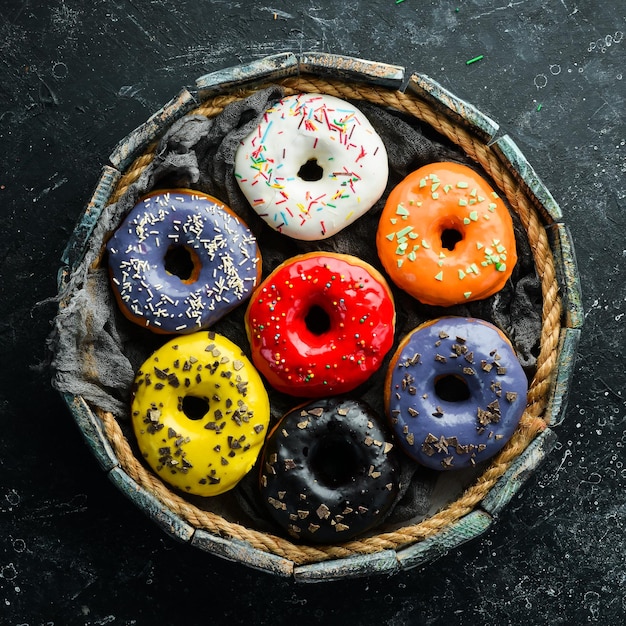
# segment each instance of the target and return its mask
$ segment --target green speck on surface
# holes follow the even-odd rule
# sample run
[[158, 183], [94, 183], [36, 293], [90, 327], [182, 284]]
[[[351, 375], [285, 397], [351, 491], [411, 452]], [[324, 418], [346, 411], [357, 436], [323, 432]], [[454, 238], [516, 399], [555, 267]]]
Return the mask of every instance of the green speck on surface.
[[407, 226], [397, 232], [397, 238], [399, 239], [405, 236], [410, 233], [413, 229], [415, 227], [411, 226]]

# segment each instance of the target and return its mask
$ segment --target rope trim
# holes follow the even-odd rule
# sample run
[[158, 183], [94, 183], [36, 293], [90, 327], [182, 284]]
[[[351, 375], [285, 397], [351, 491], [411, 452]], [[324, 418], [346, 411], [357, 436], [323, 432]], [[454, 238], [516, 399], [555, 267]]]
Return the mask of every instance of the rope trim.
[[[372, 553], [390, 549], [396, 550], [432, 536], [469, 513], [478, 505], [513, 462], [548, 424], [546, 417], [542, 417], [558, 356], [559, 337], [561, 328], [561, 303], [552, 253], [537, 209], [518, 181], [488, 146], [415, 95], [362, 84], [351, 84], [309, 76], [284, 79], [281, 83], [287, 95], [303, 92], [319, 92], [345, 99], [363, 100], [404, 112], [426, 123], [457, 145], [487, 173], [504, 194], [526, 229], [538, 274], [541, 280], [543, 300], [541, 344], [536, 373], [529, 387], [526, 410], [514, 435], [477, 480], [459, 498], [437, 513], [422, 522], [343, 544], [313, 547], [293, 543], [289, 540], [230, 522], [214, 513], [200, 509], [169, 489], [160, 479], [146, 469], [135, 456], [117, 421], [111, 413], [96, 409], [96, 413], [103, 423], [106, 435], [122, 467], [134, 481], [153, 495], [166, 507], [192, 526], [222, 537], [243, 540], [255, 548], [290, 560], [297, 565]], [[153, 160], [157, 142], [153, 142], [132, 164], [119, 181], [110, 202], [117, 201]], [[251, 94], [253, 90], [242, 90], [229, 94], [223, 94], [206, 101], [189, 113], [215, 117], [230, 103]]]

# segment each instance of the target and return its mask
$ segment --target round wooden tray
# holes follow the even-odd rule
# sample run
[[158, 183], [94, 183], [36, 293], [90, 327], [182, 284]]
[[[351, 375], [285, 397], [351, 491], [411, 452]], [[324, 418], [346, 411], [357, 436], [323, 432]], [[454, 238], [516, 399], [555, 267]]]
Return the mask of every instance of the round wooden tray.
[[201, 509], [172, 491], [134, 457], [131, 446], [113, 415], [88, 403], [79, 394], [62, 394], [91, 451], [115, 485], [171, 536], [218, 556], [254, 568], [303, 581], [334, 580], [409, 569], [433, 560], [464, 542], [482, 534], [551, 450], [557, 440], [555, 429], [564, 417], [583, 318], [579, 281], [571, 238], [556, 202], [510, 137], [499, 134], [498, 125], [471, 105], [459, 99], [427, 76], [407, 73], [402, 67], [340, 56], [312, 52], [299, 54], [285, 53], [200, 77], [193, 89], [185, 89], [116, 146], [64, 252], [59, 277], [60, 308], [68, 306], [77, 287], [76, 274], [95, 261], [88, 253], [90, 240], [105, 207], [116, 200], [152, 160], [157, 141], [173, 123], [188, 114], [217, 115], [231, 102], [271, 84], [280, 84], [286, 93], [317, 92], [353, 100], [362, 100], [399, 111], [427, 125], [458, 147], [489, 175], [519, 217], [527, 233], [542, 286], [543, 305], [541, 343], [536, 372], [529, 389], [526, 411], [513, 438], [469, 487], [457, 499], [417, 523], [342, 544], [310, 547], [230, 521], [209, 510]]

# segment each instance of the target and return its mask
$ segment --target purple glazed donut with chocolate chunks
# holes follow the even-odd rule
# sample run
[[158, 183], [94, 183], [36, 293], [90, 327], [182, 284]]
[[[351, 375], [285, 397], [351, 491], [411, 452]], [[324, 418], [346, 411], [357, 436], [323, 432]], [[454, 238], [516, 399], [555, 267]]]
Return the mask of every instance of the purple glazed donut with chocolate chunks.
[[109, 271], [114, 294], [123, 314], [133, 322], [160, 334], [184, 334], [208, 328], [249, 297], [259, 281], [261, 272], [260, 255], [256, 239], [243, 221], [220, 201], [199, 191], [174, 189], [154, 192], [141, 199], [108, 241]]
[[404, 452], [420, 464], [436, 470], [451, 470], [471, 467], [495, 455], [511, 437], [526, 407], [527, 379], [510, 342], [500, 330], [488, 322], [474, 318], [444, 317], [420, 325], [402, 340], [390, 363], [385, 384], [385, 409], [397, 441]]
[[399, 467], [396, 448], [389, 441], [372, 408], [362, 401], [343, 397], [333, 397], [313, 401], [295, 408], [286, 414], [268, 435], [262, 457], [260, 469], [260, 490], [263, 502], [272, 519], [292, 537], [315, 543], [335, 543], [349, 540], [379, 524], [390, 509], [399, 491]]

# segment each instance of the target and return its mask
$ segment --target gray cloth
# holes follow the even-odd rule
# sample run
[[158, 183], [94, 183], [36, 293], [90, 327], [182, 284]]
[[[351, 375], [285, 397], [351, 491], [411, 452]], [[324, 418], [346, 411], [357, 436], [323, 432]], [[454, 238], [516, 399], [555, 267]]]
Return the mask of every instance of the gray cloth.
[[[382, 271], [376, 251], [374, 236], [387, 192], [413, 170], [430, 162], [452, 160], [473, 166], [459, 150], [428, 129], [421, 129], [416, 121], [367, 103], [356, 103], [369, 119], [385, 143], [389, 157], [390, 174], [386, 193], [372, 209], [348, 228], [323, 242], [305, 242], [292, 240], [270, 229], [252, 210], [239, 189], [234, 176], [235, 154], [241, 140], [251, 132], [263, 112], [283, 92], [277, 87], [272, 87], [229, 105], [217, 118], [209, 119], [200, 115], [187, 116], [173, 124], [160, 142], [153, 162], [117, 203], [107, 206], [92, 236], [84, 260], [74, 273], [60, 297], [64, 304], [59, 310], [49, 342], [53, 354], [54, 386], [60, 391], [82, 396], [87, 402], [113, 413], [128, 431], [130, 391], [135, 372], [152, 351], [168, 339], [134, 325], [122, 316], [110, 291], [106, 265], [93, 267], [108, 233], [114, 229], [142, 195], [154, 189], [172, 187], [191, 187], [216, 196], [242, 217], [257, 237], [262, 251], [264, 276], [285, 259], [296, 254], [321, 249], [356, 255]], [[526, 234], [514, 217], [519, 260], [510, 280], [501, 292], [483, 301], [447, 308], [427, 307], [392, 286], [396, 303], [397, 323], [396, 342], [420, 323], [444, 315], [458, 315], [482, 318], [500, 326], [512, 340], [529, 377], [533, 375], [541, 328], [541, 292]], [[403, 460], [403, 488], [398, 506], [389, 521], [414, 518], [427, 512], [435, 481], [432, 473], [419, 469], [411, 461]], [[244, 307], [240, 307], [214, 326], [214, 330], [230, 338], [250, 354], [243, 323]], [[383, 385], [390, 354], [380, 370], [356, 392], [382, 416], [383, 412]], [[254, 487], [251, 473], [236, 491], [242, 507], [261, 526], [254, 504]], [[297, 400], [269, 389], [273, 421], [292, 408]]]

